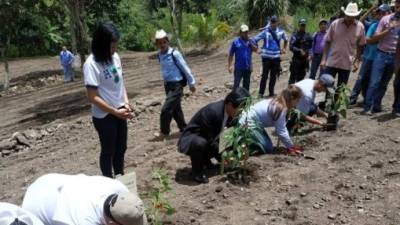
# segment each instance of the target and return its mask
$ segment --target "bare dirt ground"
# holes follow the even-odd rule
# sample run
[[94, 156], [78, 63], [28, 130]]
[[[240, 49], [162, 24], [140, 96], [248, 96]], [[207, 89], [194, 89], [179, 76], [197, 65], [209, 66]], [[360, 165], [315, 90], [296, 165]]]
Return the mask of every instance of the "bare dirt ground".
[[[348, 120], [340, 120], [340, 129], [334, 133], [312, 128], [309, 133], [301, 138], [305, 145], [306, 155], [313, 156], [314, 160], [284, 155], [265, 155], [250, 158], [250, 165], [255, 170], [249, 185], [237, 185], [226, 181], [225, 177], [216, 172], [210, 172], [210, 183], [201, 185], [192, 182], [189, 177], [190, 163], [189, 158], [176, 152], [177, 133], [165, 142], [155, 142], [151, 140], [154, 132], [158, 131], [160, 103], [165, 99], [157, 60], [148, 59], [149, 54], [139, 53], [124, 53], [122, 57], [127, 89], [131, 100], [136, 106], [136, 118], [129, 123], [129, 136], [126, 160], [126, 171], [137, 171], [139, 193], [145, 193], [151, 180], [151, 171], [156, 168], [164, 168], [173, 180], [174, 194], [170, 197], [178, 213], [166, 220], [165, 224], [242, 225], [282, 225], [286, 224], [303, 225], [345, 224], [358, 225], [400, 225], [400, 120], [390, 117], [390, 107], [394, 97], [391, 85], [383, 103], [388, 111], [369, 117], [357, 115], [361, 108], [350, 109]], [[0, 200], [20, 204], [27, 186], [38, 177], [44, 174], [56, 172], [72, 174], [81, 173], [96, 175], [100, 173], [98, 164], [99, 142], [91, 121], [89, 106], [81, 79], [73, 83], [63, 84], [59, 75], [45, 76], [39, 86], [23, 78], [28, 72], [57, 69], [58, 63], [54, 57], [41, 59], [14, 61], [11, 67], [21, 78], [12, 92], [0, 94], [0, 142], [11, 145], [12, 149], [3, 151], [0, 160]], [[223, 98], [229, 90], [223, 85], [233, 79], [227, 72], [227, 60], [226, 49], [221, 49], [211, 54], [187, 58], [200, 84], [195, 95], [186, 95], [183, 107], [187, 121], [200, 108], [210, 102]], [[260, 61], [256, 55], [251, 90], [257, 90]], [[284, 73], [276, 87], [280, 90], [287, 84], [288, 74]], [[16, 141], [7, 141], [14, 134]], [[357, 75], [353, 74], [351, 86]], [[178, 130], [173, 122], [173, 130]]]

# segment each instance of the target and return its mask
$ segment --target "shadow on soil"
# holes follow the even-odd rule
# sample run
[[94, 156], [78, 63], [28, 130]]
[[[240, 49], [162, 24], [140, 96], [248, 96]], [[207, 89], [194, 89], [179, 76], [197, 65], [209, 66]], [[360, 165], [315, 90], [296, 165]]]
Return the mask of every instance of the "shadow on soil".
[[[91, 107], [86, 95], [86, 90], [81, 90], [61, 95], [51, 98], [41, 102], [33, 107], [26, 109], [25, 114], [32, 114], [32, 116], [20, 121], [20, 123], [30, 123], [46, 124], [58, 119], [66, 118], [88, 113], [90, 108]], [[137, 97], [137, 93], [128, 93], [129, 98]]]

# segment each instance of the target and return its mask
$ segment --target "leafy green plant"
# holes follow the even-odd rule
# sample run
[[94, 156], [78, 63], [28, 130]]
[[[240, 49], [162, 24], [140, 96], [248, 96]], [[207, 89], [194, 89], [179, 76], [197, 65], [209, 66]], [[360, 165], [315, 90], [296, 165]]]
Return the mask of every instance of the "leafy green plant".
[[151, 220], [152, 225], [162, 225], [162, 218], [165, 216], [169, 216], [175, 213], [177, 211], [173, 207], [168, 199], [167, 195], [173, 190], [170, 183], [170, 178], [165, 171], [159, 170], [155, 170], [152, 174], [154, 179], [157, 179], [158, 183], [149, 193], [149, 195], [151, 198], [151, 206], [146, 209], [146, 213]]
[[292, 123], [289, 132], [291, 136], [297, 136], [302, 133], [302, 129], [306, 124], [305, 119], [304, 121], [305, 114], [299, 110], [295, 108], [291, 109], [288, 115], [289, 121]]
[[[235, 169], [246, 168], [248, 158], [252, 152], [251, 151], [250, 147], [253, 143], [253, 139], [251, 137], [253, 127], [249, 123], [246, 118], [245, 124], [241, 124], [237, 123], [225, 136], [226, 143], [225, 150], [222, 154], [221, 173], [224, 173], [225, 168]], [[238, 115], [249, 112], [250, 106], [254, 104], [254, 99], [250, 96], [240, 107]]]
[[347, 116], [347, 109], [348, 109], [350, 105], [350, 101], [349, 97], [350, 93], [350, 89], [344, 84], [343, 84], [337, 88], [335, 93], [333, 94], [328, 94], [327, 105], [327, 110], [330, 116], [331, 115], [340, 115], [344, 118], [348, 117]]

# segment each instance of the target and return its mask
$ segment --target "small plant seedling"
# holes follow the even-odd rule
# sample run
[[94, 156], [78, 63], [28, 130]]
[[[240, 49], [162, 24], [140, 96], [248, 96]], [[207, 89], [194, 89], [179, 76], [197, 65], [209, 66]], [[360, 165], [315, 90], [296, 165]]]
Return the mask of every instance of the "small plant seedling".
[[288, 115], [289, 121], [290, 119], [291, 127], [289, 128], [289, 132], [290, 136], [294, 137], [295, 140], [294, 140], [296, 144], [299, 142], [298, 137], [303, 131], [303, 127], [307, 126], [306, 125], [306, 121], [304, 120], [305, 114], [299, 110], [295, 108], [291, 109]]
[[349, 108], [350, 104], [349, 93], [350, 95], [350, 89], [344, 84], [343, 84], [337, 88], [335, 94], [333, 94], [329, 93], [328, 96], [327, 103], [328, 119], [327, 130], [336, 130], [337, 128], [337, 124], [339, 120], [339, 116], [343, 116], [341, 117], [345, 118], [347, 117], [347, 109]]
[[170, 184], [170, 178], [165, 171], [159, 170], [154, 170], [152, 173], [154, 179], [157, 179], [158, 183], [155, 187], [153, 187], [149, 193], [151, 200], [151, 206], [146, 209], [146, 213], [149, 217], [152, 225], [162, 225], [162, 218], [165, 216], [169, 216], [175, 213], [175, 210], [168, 199], [167, 195], [173, 190]]

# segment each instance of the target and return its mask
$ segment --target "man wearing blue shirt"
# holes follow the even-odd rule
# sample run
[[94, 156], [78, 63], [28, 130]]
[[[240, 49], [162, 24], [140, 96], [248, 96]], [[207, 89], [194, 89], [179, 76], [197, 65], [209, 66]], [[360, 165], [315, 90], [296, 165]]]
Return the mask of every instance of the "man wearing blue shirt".
[[252, 70], [252, 53], [253, 49], [256, 50], [256, 47], [253, 46], [249, 39], [248, 34], [249, 29], [247, 25], [242, 25], [240, 28], [240, 32], [239, 37], [234, 40], [229, 51], [228, 66], [229, 73], [232, 73], [233, 69], [232, 62], [235, 55], [234, 76], [234, 81], [233, 90], [239, 87], [241, 81], [243, 78], [243, 87], [249, 92], [250, 84], [250, 77]]
[[[268, 75], [270, 75], [269, 90], [269, 96], [274, 96], [274, 89], [277, 77], [280, 71], [281, 54], [285, 54], [286, 52], [288, 41], [284, 30], [278, 27], [278, 19], [276, 16], [272, 16], [271, 18], [269, 27], [262, 31], [253, 39], [256, 43], [263, 39], [264, 43], [260, 53], [261, 53], [263, 69], [262, 74], [262, 78], [260, 83], [260, 87], [259, 94], [261, 97], [265, 94], [266, 82], [268, 78]], [[280, 43], [282, 39], [284, 42], [284, 47], [281, 49]]]
[[63, 45], [62, 50], [60, 53], [60, 62], [63, 68], [64, 76], [64, 81], [67, 82], [72, 82], [74, 79], [74, 74], [72, 65], [74, 61], [74, 56], [71, 52], [67, 50], [66, 46], [64, 46]]
[[366, 42], [367, 44], [363, 54], [363, 62], [356, 82], [354, 86], [350, 97], [351, 105], [355, 105], [357, 103], [357, 99], [360, 93], [365, 97], [368, 86], [371, 73], [372, 69], [373, 62], [377, 54], [377, 50], [378, 42], [374, 41], [371, 39], [374, 35], [377, 29], [380, 19], [384, 16], [390, 13], [390, 6], [386, 4], [382, 4], [382, 5], [378, 7], [374, 13], [373, 21], [369, 25], [369, 27], [366, 36], [367, 37]]
[[161, 67], [161, 71], [164, 82], [166, 97], [165, 103], [162, 107], [160, 118], [160, 125], [161, 133], [156, 135], [160, 138], [164, 138], [170, 134], [170, 124], [173, 118], [176, 122], [181, 133], [186, 126], [186, 124], [181, 105], [181, 99], [183, 95], [183, 87], [188, 84], [191, 92], [196, 92], [195, 84], [195, 80], [190, 69], [187, 64], [182, 55], [179, 51], [170, 47], [168, 36], [164, 30], [158, 30], [155, 35], [156, 45], [159, 50], [158, 55]]

